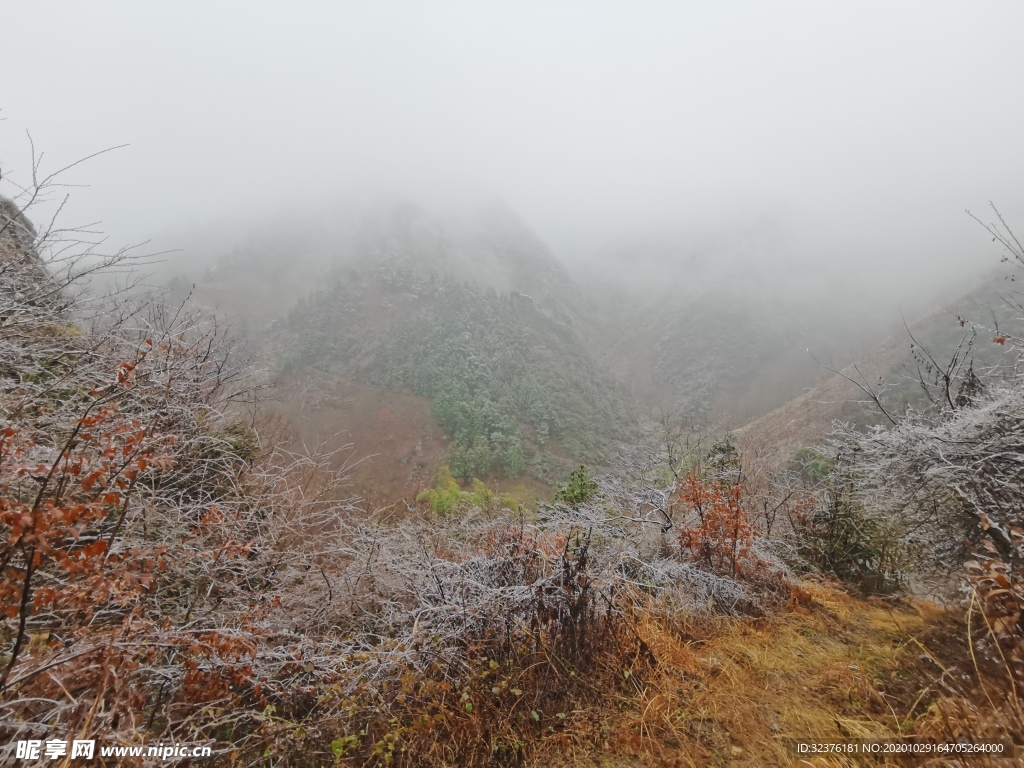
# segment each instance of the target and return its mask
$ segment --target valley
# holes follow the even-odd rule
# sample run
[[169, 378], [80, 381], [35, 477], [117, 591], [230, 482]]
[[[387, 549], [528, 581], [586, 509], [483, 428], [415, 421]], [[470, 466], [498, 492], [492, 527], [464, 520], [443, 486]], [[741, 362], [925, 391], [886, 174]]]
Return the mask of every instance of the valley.
[[[342, 216], [331, 237], [308, 228], [303, 237], [262, 240], [252, 232], [203, 274], [174, 274], [172, 285], [195, 284], [193, 299], [235, 323], [273, 370], [283, 413], [304, 442], [345, 445], [359, 490], [382, 502], [410, 501], [431, 485], [435, 471], [446, 464], [465, 485], [476, 476], [499, 488], [515, 488], [528, 499], [548, 498], [577, 464], [606, 467], [616, 453], [667, 419], [719, 433], [735, 431], [745, 449], [784, 468], [799, 449], [821, 443], [836, 418], [867, 425], [881, 419], [849, 377], [883, 390], [896, 411], [921, 400], [914, 383], [911, 332], [922, 348], [941, 354], [961, 341], [960, 315], [1018, 334], [1019, 321], [1003, 297], [1011, 287], [1002, 271], [993, 272], [982, 285], [930, 312], [903, 329], [898, 312], [883, 322], [829, 304], [822, 277], [806, 274], [790, 294], [759, 295], [735, 249], [764, 247], [747, 239], [723, 248], [724, 260], [695, 256], [685, 270], [646, 248], [635, 271], [626, 255], [599, 280], [590, 273], [579, 283], [519, 217], [498, 205], [446, 221], [406, 202], [368, 214]], [[982, 337], [970, 349], [981, 367], [999, 364], [998, 351]], [[397, 413], [392, 421], [370, 416]]]

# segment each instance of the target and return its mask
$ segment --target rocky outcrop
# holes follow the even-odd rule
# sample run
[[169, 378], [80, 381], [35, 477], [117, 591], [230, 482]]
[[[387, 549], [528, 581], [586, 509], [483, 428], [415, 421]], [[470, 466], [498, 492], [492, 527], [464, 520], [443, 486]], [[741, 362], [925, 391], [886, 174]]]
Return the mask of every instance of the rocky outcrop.
[[0, 196], [0, 257], [6, 262], [11, 253], [29, 254], [34, 253], [34, 248], [37, 232], [31, 223], [14, 202], [7, 198]]
[[59, 299], [59, 290], [53, 285], [52, 275], [45, 265], [38, 251], [38, 235], [34, 226], [14, 202], [8, 198], [0, 197], [0, 318], [5, 318], [17, 311], [56, 303]]

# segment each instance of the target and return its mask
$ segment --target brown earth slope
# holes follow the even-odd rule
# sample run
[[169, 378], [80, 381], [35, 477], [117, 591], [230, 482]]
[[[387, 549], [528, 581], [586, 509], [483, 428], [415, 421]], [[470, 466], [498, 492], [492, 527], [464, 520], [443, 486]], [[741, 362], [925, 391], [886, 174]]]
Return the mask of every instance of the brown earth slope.
[[[406, 391], [398, 391], [353, 381], [335, 374], [304, 367], [276, 381], [277, 401], [276, 410], [295, 435], [293, 447], [297, 450], [318, 448], [335, 452], [334, 468], [346, 470], [350, 490], [368, 501], [371, 506], [414, 500], [419, 492], [432, 486], [436, 469], [443, 461], [448, 445], [442, 430], [430, 416], [430, 400]], [[552, 489], [543, 483], [525, 477], [515, 478], [484, 477], [488, 486], [499, 493], [508, 493], [524, 503], [551, 496]]]
[[831, 375], [809, 391], [743, 426], [735, 432], [738, 442], [749, 456], [762, 458], [766, 463], [777, 465], [787, 462], [797, 450], [820, 443], [836, 420], [864, 423], [881, 423], [885, 419], [854, 380], [877, 392], [885, 390], [882, 399], [892, 414], [902, 413], [909, 402], [919, 406], [924, 400], [916, 376], [917, 365], [911, 353], [915, 342], [945, 366], [963, 338], [970, 333], [972, 321], [979, 323], [972, 353], [976, 370], [999, 364], [1004, 357], [1017, 354], [1009, 345], [993, 344], [993, 326], [1017, 336], [1021, 334], [1020, 310], [1013, 305], [1006, 276], [1001, 273], [991, 276], [983, 285], [909, 325], [859, 357], [856, 362]]

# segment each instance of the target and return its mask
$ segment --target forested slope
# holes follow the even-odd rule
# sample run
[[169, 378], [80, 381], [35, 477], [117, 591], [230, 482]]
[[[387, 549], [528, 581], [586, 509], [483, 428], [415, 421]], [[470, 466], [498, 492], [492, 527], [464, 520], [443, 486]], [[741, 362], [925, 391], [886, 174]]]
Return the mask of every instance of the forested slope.
[[576, 462], [605, 463], [615, 442], [627, 439], [639, 416], [619, 386], [599, 369], [579, 338], [568, 315], [543, 310], [531, 297], [513, 290], [504, 294], [433, 272], [406, 256], [383, 256], [358, 271], [351, 268], [331, 289], [313, 294], [291, 311], [274, 339], [284, 369], [306, 365], [394, 389], [407, 389], [431, 399], [431, 412], [452, 442], [447, 459], [455, 475], [465, 478], [496, 472], [514, 476], [526, 471], [542, 479], [560, 479], [565, 473], [565, 456]]

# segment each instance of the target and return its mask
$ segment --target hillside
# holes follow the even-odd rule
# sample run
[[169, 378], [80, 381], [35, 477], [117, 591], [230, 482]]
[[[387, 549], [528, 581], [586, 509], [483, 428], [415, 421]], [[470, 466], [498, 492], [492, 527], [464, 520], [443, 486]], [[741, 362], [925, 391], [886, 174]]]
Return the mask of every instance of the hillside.
[[[429, 213], [406, 201], [372, 206], [341, 207], [326, 218], [287, 217], [273, 229], [257, 225], [206, 266], [194, 255], [165, 270], [173, 301], [186, 299], [220, 315], [267, 361], [275, 374], [276, 397], [302, 444], [352, 445], [353, 482], [376, 498], [409, 498], [431, 483], [435, 468], [446, 460], [460, 477], [484, 476], [529, 498], [544, 496], [579, 463], [605, 463], [616, 443], [632, 434], [640, 415], [623, 388], [603, 370], [593, 354], [598, 342], [592, 310], [560, 262], [523, 221], [502, 204], [489, 204], [454, 214]], [[415, 424], [408, 443], [387, 437], [394, 429], [366, 418], [369, 401], [375, 413], [391, 414], [406, 427]]]
[[350, 267], [345, 280], [298, 303], [271, 339], [283, 372], [290, 373], [302, 365], [396, 391], [406, 390], [429, 399], [432, 416], [450, 442], [446, 460], [458, 478], [496, 474], [513, 478], [525, 473], [551, 483], [564, 477], [573, 462], [605, 463], [616, 441], [626, 440], [636, 419], [622, 390], [598, 367], [581, 342], [568, 315], [546, 311], [530, 296], [514, 291], [504, 294], [441, 275], [405, 256], [376, 258], [364, 272]]
[[[806, 392], [738, 429], [736, 435], [747, 451], [774, 465], [783, 465], [801, 448], [819, 444], [837, 420], [864, 426], [883, 422], [884, 418], [862, 390], [850, 379], [862, 383], [881, 395], [883, 405], [894, 414], [903, 413], [908, 407], [925, 408], [928, 400], [920, 385], [921, 371], [925, 380], [934, 384], [935, 372], [926, 370], [930, 356], [943, 367], [948, 365], [960, 346], [965, 356], [964, 370], [970, 367], [997, 378], [1012, 372], [1016, 353], [1014, 347], [992, 342], [1000, 332], [1020, 338], [1024, 324], [1016, 305], [1016, 285], [1004, 271], [989, 276], [980, 286], [917, 320], [861, 355], [837, 375], [823, 370], [826, 379]], [[980, 324], [977, 336], [971, 335], [971, 322]]]
[[[917, 396], [898, 378], [908, 347], [898, 334], [886, 340], [895, 318], [854, 302], [836, 301], [827, 273], [786, 254], [778, 233], [763, 224], [686, 249], [674, 240], [627, 246], [573, 275], [521, 218], [504, 206], [492, 203], [458, 215], [431, 213], [407, 202], [361, 210], [340, 208], [332, 220], [286, 218], [279, 228], [253, 231], [195, 279], [193, 301], [222, 313], [265, 355], [277, 375], [278, 397], [305, 443], [352, 444], [358, 484], [392, 499], [407, 498], [428, 485], [438, 463], [449, 462], [458, 477], [486, 476], [499, 485], [511, 482], [528, 497], [543, 496], [577, 464], [604, 465], [617, 447], [664, 414], [701, 418], [721, 429], [739, 429], [750, 446], [780, 435], [775, 451], [792, 452], [822, 436], [833, 418], [850, 418], [853, 393], [814, 359], [844, 366], [855, 361], [868, 376], [889, 378], [896, 408]], [[376, 411], [408, 413], [413, 429], [405, 444], [381, 439], [382, 427], [366, 419], [364, 401]], [[914, 325], [927, 349], [956, 344], [949, 316], [940, 311]], [[976, 307], [998, 303], [998, 280], [949, 306]], [[177, 275], [175, 296], [184, 298], [188, 274]], [[324, 396], [334, 388], [361, 395]]]
[[790, 400], [823, 380], [822, 370], [806, 351], [847, 364], [860, 351], [870, 349], [891, 332], [887, 328], [899, 316], [866, 286], [855, 293], [857, 274], [845, 275], [840, 267], [807, 255], [769, 219], [758, 219], [745, 226], [709, 231], [663, 233], [606, 245], [579, 261], [573, 273], [590, 299], [604, 309], [603, 360], [640, 398], [661, 408], [705, 412], [709, 421], [725, 428], [737, 428]]

